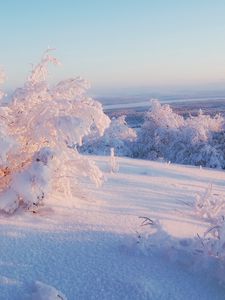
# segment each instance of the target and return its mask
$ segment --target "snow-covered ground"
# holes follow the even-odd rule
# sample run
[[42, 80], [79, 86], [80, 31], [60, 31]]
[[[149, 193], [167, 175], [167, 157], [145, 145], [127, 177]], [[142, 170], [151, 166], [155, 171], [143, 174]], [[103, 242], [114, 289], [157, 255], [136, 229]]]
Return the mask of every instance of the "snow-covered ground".
[[[148, 161], [119, 158], [119, 172], [110, 174], [109, 157], [94, 157], [97, 163], [105, 173], [106, 181], [100, 189], [96, 189], [94, 185], [88, 182], [83, 181], [83, 190], [77, 191], [80, 195], [79, 199], [68, 199], [55, 194], [37, 214], [19, 212], [12, 217], [0, 216], [0, 233], [1, 237], [0, 252], [0, 299], [37, 299], [65, 299], [64, 294], [69, 300], [82, 299], [144, 299], [159, 300], [192, 299], [207, 300], [225, 299], [225, 287], [201, 266], [196, 267], [194, 263], [184, 255], [177, 259], [173, 259], [173, 253], [165, 253], [156, 248], [146, 250], [138, 242], [138, 237], [147, 227], [140, 226], [142, 221], [139, 217], [144, 216], [154, 219], [159, 219], [165, 231], [176, 240], [182, 238], [190, 238], [203, 233], [207, 225], [192, 214], [191, 208], [183, 203], [193, 201], [197, 192], [203, 192], [212, 183], [214, 193], [225, 195], [225, 173], [221, 171], [210, 170]], [[58, 293], [54, 288], [58, 289], [62, 294]]]

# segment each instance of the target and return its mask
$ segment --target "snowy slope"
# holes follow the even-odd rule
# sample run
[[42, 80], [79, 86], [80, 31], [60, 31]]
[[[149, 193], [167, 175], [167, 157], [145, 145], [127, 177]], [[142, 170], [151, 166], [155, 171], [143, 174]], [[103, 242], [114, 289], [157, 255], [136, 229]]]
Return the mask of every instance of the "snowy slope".
[[[193, 201], [197, 192], [203, 192], [211, 182], [215, 193], [225, 194], [225, 176], [224, 172], [138, 160], [119, 158], [119, 172], [114, 174], [109, 173], [109, 157], [94, 157], [97, 163], [105, 173], [106, 181], [101, 189], [96, 189], [90, 182], [83, 182], [83, 190], [79, 192], [79, 199], [70, 199], [54, 194], [38, 214], [20, 213], [12, 217], [1, 216], [0, 223], [1, 246], [0, 251], [0, 299], [63, 299], [63, 294], [70, 300], [81, 299], [152, 299], [156, 300], [185, 299], [225, 299], [225, 287], [199, 267], [196, 269], [186, 257], [174, 260], [169, 253], [159, 253], [155, 251], [145, 251], [138, 243], [138, 234], [142, 232], [140, 216], [147, 216], [154, 219], [159, 219], [165, 231], [175, 239], [180, 238], [191, 238], [203, 232], [207, 225], [192, 214], [191, 209], [182, 202]], [[57, 293], [54, 289], [42, 284], [47, 284], [59, 290], [62, 294]]]

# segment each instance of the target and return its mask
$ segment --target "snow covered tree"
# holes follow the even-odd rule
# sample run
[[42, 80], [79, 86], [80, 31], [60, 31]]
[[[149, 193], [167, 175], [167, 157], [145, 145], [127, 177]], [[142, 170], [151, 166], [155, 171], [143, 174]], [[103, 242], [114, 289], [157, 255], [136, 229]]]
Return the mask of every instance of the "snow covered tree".
[[127, 117], [124, 115], [117, 118], [112, 119], [109, 127], [105, 130], [104, 135], [100, 136], [98, 132], [93, 132], [90, 136], [85, 137], [84, 142], [80, 149], [82, 152], [95, 154], [102, 155], [110, 155], [111, 148], [114, 148], [115, 154], [118, 156], [132, 156], [132, 145], [136, 138], [136, 133], [134, 129], [130, 128], [127, 124], [125, 118]]
[[172, 111], [169, 105], [161, 105], [158, 100], [153, 100], [152, 103], [151, 110], [146, 113], [145, 120], [143, 125], [138, 133], [138, 137], [137, 142], [134, 147], [134, 156], [155, 160], [161, 157], [168, 161], [184, 164], [199, 165], [208, 167], [225, 168], [224, 131], [225, 133], [225, 121], [223, 117], [219, 115], [212, 117], [208, 115], [204, 115], [200, 109], [198, 116], [193, 117], [193, 115], [186, 119]]
[[143, 125], [138, 133], [138, 137], [136, 145], [134, 147], [134, 156], [155, 160], [161, 157], [165, 157], [165, 152], [170, 144], [173, 135], [176, 136], [178, 132], [180, 127], [184, 125], [184, 118], [178, 115], [173, 112], [169, 105], [164, 105], [162, 106], [158, 100], [153, 99], [151, 102], [151, 108], [145, 115], [145, 119]]
[[1, 175], [0, 190], [0, 210], [11, 213], [20, 207], [28, 208], [39, 205], [47, 196], [52, 189], [65, 192], [67, 196], [71, 196], [71, 189], [75, 181], [79, 181], [79, 176], [89, 176], [97, 185], [101, 184], [102, 176], [100, 171], [92, 161], [81, 156], [76, 149], [77, 145], [81, 145], [84, 136], [89, 134], [94, 128], [101, 136], [110, 122], [109, 118], [104, 114], [100, 103], [85, 95], [89, 83], [78, 77], [61, 81], [51, 88], [46, 81], [49, 64], [59, 64], [56, 58], [49, 54], [50, 50], [47, 50], [42, 57], [41, 62], [34, 67], [23, 87], [16, 89], [11, 98], [7, 107], [0, 107], [0, 151], [1, 155], [0, 168]]

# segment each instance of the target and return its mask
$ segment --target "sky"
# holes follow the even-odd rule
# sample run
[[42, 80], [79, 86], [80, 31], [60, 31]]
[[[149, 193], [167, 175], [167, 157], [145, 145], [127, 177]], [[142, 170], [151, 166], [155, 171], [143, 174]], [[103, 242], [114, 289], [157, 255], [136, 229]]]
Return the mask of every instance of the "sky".
[[80, 75], [89, 81], [96, 92], [101, 94], [124, 90], [158, 89], [169, 87], [182, 88], [202, 87], [214, 89], [225, 87], [225, 0], [62, 0], [0, 0], [0, 66], [4, 68], [8, 79], [5, 87], [9, 88], [23, 84], [24, 80], [31, 70], [31, 63], [37, 63], [45, 49], [50, 46], [56, 48], [54, 55], [62, 61], [62, 66], [50, 69], [50, 82]]

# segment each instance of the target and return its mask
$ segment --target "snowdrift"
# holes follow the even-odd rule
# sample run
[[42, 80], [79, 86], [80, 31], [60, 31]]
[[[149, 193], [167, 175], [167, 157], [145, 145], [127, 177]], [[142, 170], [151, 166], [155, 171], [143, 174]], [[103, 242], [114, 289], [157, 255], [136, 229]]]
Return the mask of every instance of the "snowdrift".
[[[30, 212], [18, 212], [12, 217], [1, 217], [0, 280], [1, 298], [6, 299], [30, 299], [33, 294], [44, 293], [51, 295], [63, 295], [68, 299], [174, 299], [198, 299], [203, 300], [224, 299], [224, 283], [219, 281], [224, 275], [223, 264], [209, 256], [207, 261], [198, 259], [203, 255], [192, 255], [191, 243], [198, 235], [203, 236], [209, 225], [208, 221], [197, 215], [192, 206], [198, 194], [203, 195], [211, 182], [214, 194], [223, 196], [225, 192], [225, 172], [208, 169], [122, 158], [117, 158], [120, 167], [118, 173], [109, 173], [110, 157], [93, 157], [107, 179], [101, 189], [96, 189], [94, 184], [85, 179], [82, 183], [82, 191], [79, 198], [63, 200], [57, 192], [52, 193], [50, 201], [34, 215]], [[156, 228], [142, 225], [144, 219], [139, 216], [160, 221], [160, 235], [150, 232]], [[35, 288], [35, 283], [40, 282]]]

